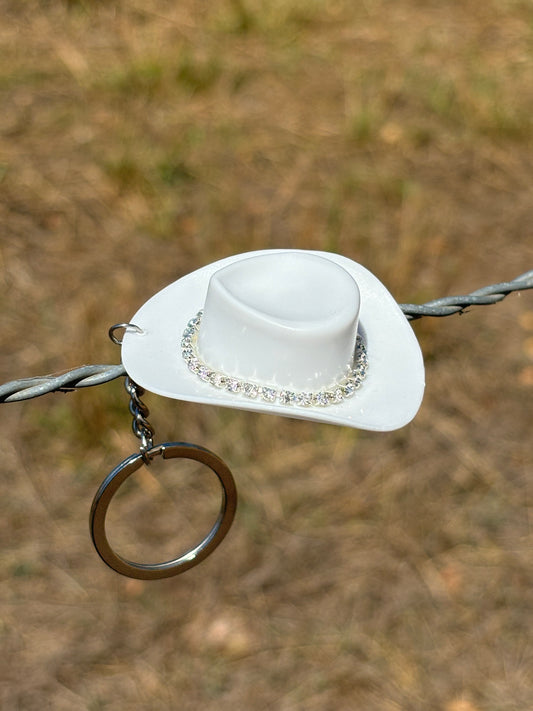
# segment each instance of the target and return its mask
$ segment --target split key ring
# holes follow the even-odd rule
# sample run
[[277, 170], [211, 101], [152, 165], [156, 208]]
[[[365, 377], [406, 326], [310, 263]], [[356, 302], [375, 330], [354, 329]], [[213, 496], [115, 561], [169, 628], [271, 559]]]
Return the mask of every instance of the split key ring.
[[[90, 515], [90, 530], [93, 543], [99, 555], [106, 564], [117, 572], [128, 577], [147, 580], [159, 579], [177, 575], [195, 566], [205, 559], [221, 542], [228, 532], [234, 519], [237, 502], [237, 492], [235, 482], [229, 468], [217, 455], [206, 449], [199, 446], [181, 442], [174, 442], [156, 445], [144, 452], [130, 456], [113, 469], [100, 486], [93, 500]], [[149, 564], [130, 561], [120, 556], [112, 549], [107, 537], [105, 523], [107, 511], [112, 499], [122, 484], [144, 464], [150, 461], [157, 456], [161, 456], [165, 459], [184, 458], [199, 461], [211, 469], [218, 478], [222, 488], [222, 497], [220, 510], [216, 521], [211, 530], [199, 544], [177, 558], [160, 563]]]

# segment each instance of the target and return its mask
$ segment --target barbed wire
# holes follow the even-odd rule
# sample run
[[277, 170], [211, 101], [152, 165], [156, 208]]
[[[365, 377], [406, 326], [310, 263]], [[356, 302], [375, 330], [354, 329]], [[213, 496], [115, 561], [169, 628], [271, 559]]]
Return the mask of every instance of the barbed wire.
[[53, 392], [67, 392], [108, 382], [125, 375], [126, 371], [120, 363], [119, 365], [85, 365], [62, 373], [14, 380], [6, 383], [0, 387], [0, 402], [15, 402], [30, 399]]
[[[62, 373], [14, 380], [0, 386], [0, 403], [16, 402], [34, 398], [53, 392], [71, 392], [75, 390], [105, 383], [126, 375], [123, 364], [113, 365], [85, 365]], [[444, 297], [421, 304], [398, 304], [408, 320], [415, 320], [425, 317], [442, 317], [465, 312], [470, 306], [489, 305], [501, 302], [509, 293], [533, 289], [533, 269], [512, 280], [480, 288], [467, 295]]]
[[455, 296], [439, 298], [420, 305], [412, 304], [400, 304], [401, 309], [409, 320], [414, 320], [426, 316], [441, 317], [464, 312], [468, 307], [478, 305], [490, 305], [500, 302], [510, 293], [533, 288], [533, 269], [509, 281], [483, 287], [465, 296]]

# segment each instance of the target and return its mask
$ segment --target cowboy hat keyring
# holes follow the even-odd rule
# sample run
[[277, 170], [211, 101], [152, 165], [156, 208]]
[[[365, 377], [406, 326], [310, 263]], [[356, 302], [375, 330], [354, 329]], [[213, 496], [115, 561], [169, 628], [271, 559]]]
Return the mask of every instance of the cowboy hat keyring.
[[[421, 404], [425, 385], [423, 358], [416, 336], [396, 301], [379, 279], [357, 262], [330, 252], [274, 249], [239, 254], [214, 262], [178, 279], [147, 301], [124, 327], [122, 362], [129, 377], [138, 387], [169, 398], [377, 431], [389, 431], [403, 427], [413, 419]], [[104, 560], [119, 572], [137, 577], [174, 575], [203, 560], [227, 532], [235, 510], [236, 492], [231, 474], [222, 462], [223, 477], [217, 469], [221, 460], [204, 462], [214, 470], [223, 486], [223, 504], [217, 524], [195, 551], [152, 570], [150, 566], [117, 562], [105, 538], [105, 510], [129, 467], [123, 462], [120, 477], [106, 478], [94, 500], [108, 502], [98, 508], [95, 540], [95, 517], [91, 518], [93, 541]], [[188, 456], [193, 450], [170, 450], [174, 456]]]
[[[131, 320], [140, 331], [127, 328], [122, 342], [122, 360], [127, 373], [144, 389], [170, 398], [312, 420], [376, 431], [396, 430], [411, 421], [420, 407], [424, 389], [424, 364], [418, 341], [404, 314], [384, 285], [364, 267], [341, 255], [317, 251], [269, 250], [240, 254], [210, 264], [175, 281], [146, 302]], [[355, 392], [337, 401], [329, 394], [340, 389], [352, 366], [358, 334], [366, 350], [368, 362], [365, 380]], [[197, 333], [198, 362], [188, 358], [189, 321]], [[292, 398], [292, 393], [313, 393], [310, 403], [304, 398]], [[257, 385], [257, 389], [244, 387], [248, 383]], [[180, 344], [185, 339], [184, 358]]]

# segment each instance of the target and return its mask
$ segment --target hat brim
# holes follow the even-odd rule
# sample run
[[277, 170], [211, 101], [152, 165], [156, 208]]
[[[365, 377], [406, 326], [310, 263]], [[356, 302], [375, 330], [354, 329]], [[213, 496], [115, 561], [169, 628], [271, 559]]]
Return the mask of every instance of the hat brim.
[[425, 385], [423, 357], [417, 340], [407, 319], [386, 287], [367, 269], [344, 256], [320, 251], [307, 252], [327, 259], [343, 267], [357, 283], [361, 296], [359, 328], [365, 340], [369, 364], [367, 376], [362, 386], [352, 397], [326, 407], [298, 407], [290, 405], [273, 404], [217, 389], [191, 373], [181, 355], [179, 344], [187, 323], [204, 305], [210, 278], [219, 269], [241, 260], [264, 254], [282, 253], [288, 250], [263, 250], [231, 256], [203, 267], [177, 280], [156, 294], [141, 307], [130, 321], [142, 330], [142, 334], [127, 329], [122, 342], [122, 362], [129, 376], [144, 389], [169, 398], [334, 424], [375, 431], [390, 431], [404, 426], [414, 418], [421, 404]]

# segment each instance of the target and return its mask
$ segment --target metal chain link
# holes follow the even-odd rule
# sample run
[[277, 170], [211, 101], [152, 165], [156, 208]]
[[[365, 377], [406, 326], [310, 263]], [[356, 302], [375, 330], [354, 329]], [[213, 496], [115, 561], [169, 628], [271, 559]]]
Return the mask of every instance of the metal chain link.
[[139, 397], [145, 393], [144, 389], [139, 386], [130, 378], [126, 377], [124, 385], [130, 397], [129, 410], [133, 417], [132, 428], [135, 435], [141, 441], [140, 450], [143, 459], [146, 459], [146, 453], [153, 448], [153, 440], [154, 430], [148, 421], [149, 410], [145, 403]]
[[[124, 367], [120, 365], [85, 365], [59, 374], [13, 380], [0, 386], [0, 402], [15, 402], [33, 398], [52, 392], [70, 392], [77, 389], [101, 384], [126, 375]], [[433, 300], [420, 305], [414, 304], [399, 304], [400, 307], [408, 320], [415, 320], [425, 316], [432, 317], [441, 317], [464, 312], [469, 306], [489, 305], [501, 302], [509, 293], [533, 289], [533, 270], [530, 270], [510, 281], [487, 286], [474, 291], [468, 295], [445, 297]]]

